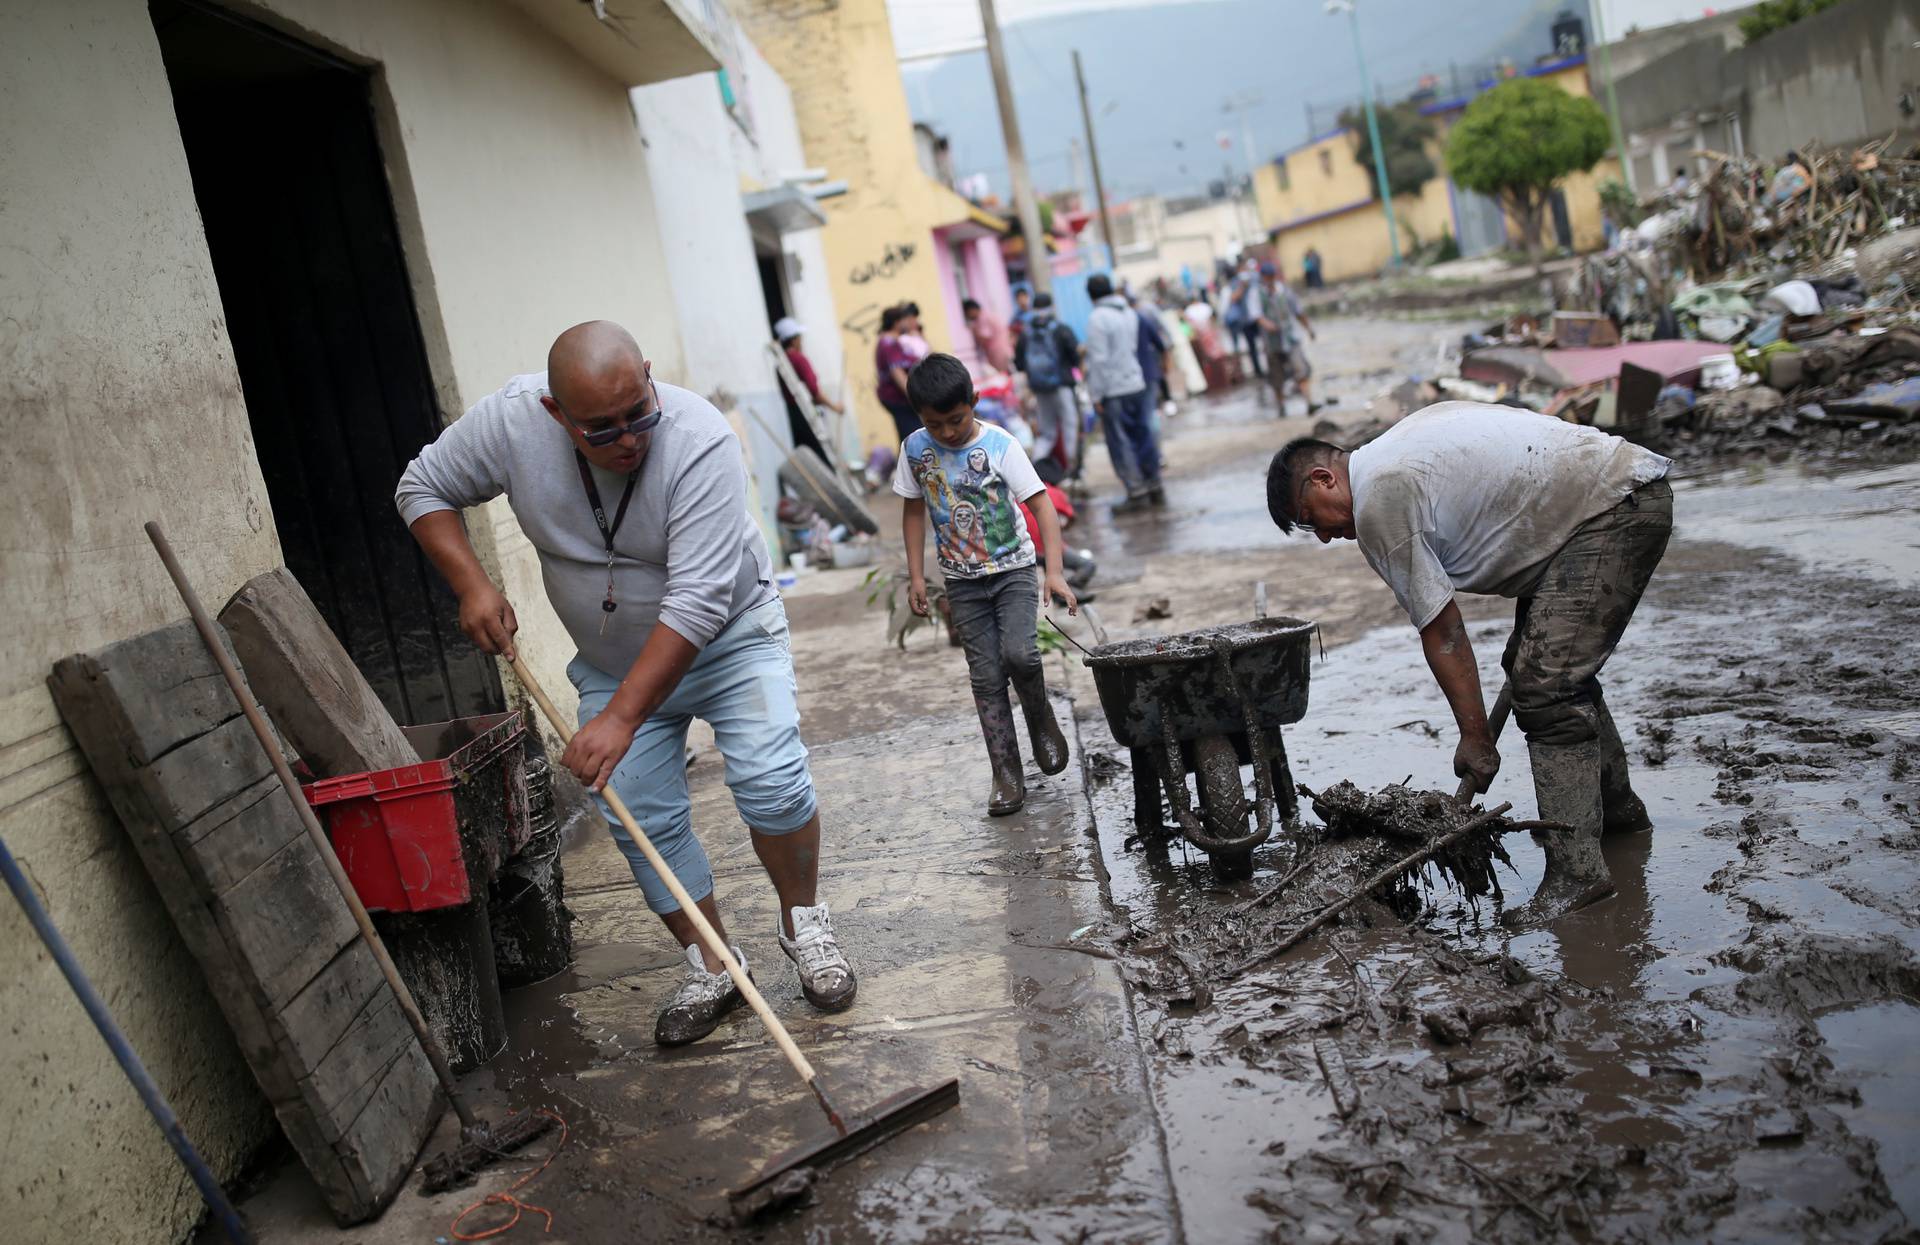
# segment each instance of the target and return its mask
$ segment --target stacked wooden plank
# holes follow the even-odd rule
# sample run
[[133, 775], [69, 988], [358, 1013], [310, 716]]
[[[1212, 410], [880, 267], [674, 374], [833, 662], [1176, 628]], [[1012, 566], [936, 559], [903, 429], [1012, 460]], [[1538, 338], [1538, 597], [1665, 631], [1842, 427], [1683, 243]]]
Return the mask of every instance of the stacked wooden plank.
[[444, 1105], [427, 1061], [273, 770], [196, 631], [185, 621], [100, 650], [60, 661], [49, 680], [56, 701], [156, 883], [185, 942], [197, 957], [261, 1087], [340, 1224], [359, 1222], [378, 1213], [399, 1190]]

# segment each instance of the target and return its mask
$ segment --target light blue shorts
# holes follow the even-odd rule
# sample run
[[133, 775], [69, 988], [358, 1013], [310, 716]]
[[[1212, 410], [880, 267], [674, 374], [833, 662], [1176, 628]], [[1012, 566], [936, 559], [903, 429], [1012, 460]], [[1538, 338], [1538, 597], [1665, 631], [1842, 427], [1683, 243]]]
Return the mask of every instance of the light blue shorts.
[[[781, 835], [800, 829], [815, 816], [817, 802], [799, 729], [797, 698], [784, 605], [777, 599], [744, 612], [710, 642], [666, 701], [644, 723], [609, 781], [687, 891], [697, 902], [713, 892], [713, 876], [706, 854], [693, 831], [684, 750], [690, 720], [697, 717], [712, 725], [739, 816], [750, 829], [764, 835]], [[669, 914], [680, 907], [624, 829], [601, 802], [596, 800], [652, 911]], [[583, 725], [607, 706], [622, 676], [603, 672], [576, 656], [566, 673], [580, 695], [579, 722]]]

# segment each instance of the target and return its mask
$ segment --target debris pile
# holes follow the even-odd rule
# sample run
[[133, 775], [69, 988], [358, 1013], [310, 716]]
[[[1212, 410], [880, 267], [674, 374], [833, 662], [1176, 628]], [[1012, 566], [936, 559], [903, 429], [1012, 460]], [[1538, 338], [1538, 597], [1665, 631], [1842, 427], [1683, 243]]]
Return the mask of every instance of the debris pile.
[[1610, 247], [1563, 273], [1552, 294], [1557, 308], [1549, 318], [1518, 314], [1465, 337], [1438, 361], [1435, 375], [1380, 395], [1364, 424], [1338, 430], [1344, 443], [1364, 443], [1422, 404], [1452, 398], [1501, 403], [1608, 428], [1672, 455], [1805, 451], [1837, 455], [1896, 452], [1920, 439], [1920, 148], [1897, 156], [1885, 141], [1850, 151], [1813, 150], [1791, 153], [1780, 164], [1710, 153], [1711, 173], [1652, 202], [1645, 220], [1615, 233]]
[[1295, 856], [1279, 879], [1245, 902], [1199, 908], [1179, 927], [1147, 936], [1137, 931], [1119, 939], [1114, 948], [1130, 980], [1140, 987], [1204, 1008], [1215, 981], [1229, 979], [1279, 955], [1335, 921], [1363, 926], [1415, 920], [1427, 908], [1436, 882], [1447, 883], [1471, 904], [1486, 895], [1501, 896], [1494, 864], [1513, 865], [1500, 844], [1500, 836], [1538, 824], [1506, 820], [1507, 804], [1488, 811], [1462, 806], [1443, 792], [1419, 790], [1396, 784], [1368, 794], [1345, 780], [1319, 793], [1300, 787], [1323, 824], [1304, 827], [1294, 840]]

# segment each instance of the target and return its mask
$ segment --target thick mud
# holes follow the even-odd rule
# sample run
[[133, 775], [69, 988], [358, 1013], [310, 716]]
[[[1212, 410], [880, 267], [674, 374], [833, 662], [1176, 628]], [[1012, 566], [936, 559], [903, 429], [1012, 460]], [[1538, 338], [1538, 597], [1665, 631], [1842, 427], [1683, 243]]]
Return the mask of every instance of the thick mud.
[[[1270, 963], [1224, 978], [1210, 968], [1256, 952], [1269, 926], [1248, 927], [1247, 905], [1298, 867], [1297, 841], [1281, 834], [1258, 852], [1252, 881], [1222, 887], [1201, 854], [1181, 845], [1128, 847], [1133, 804], [1125, 750], [1111, 748], [1090, 686], [1077, 702], [1086, 745], [1094, 809], [1118, 917], [1103, 946], [1147, 965], [1129, 973], [1186, 1232], [1191, 1240], [1897, 1239], [1920, 1227], [1920, 1070], [1910, 1038], [1920, 1014], [1920, 600], [1915, 577], [1912, 466], [1830, 474], [1748, 467], [1681, 483], [1674, 545], [1605, 677], [1655, 829], [1606, 842], [1619, 894], [1542, 932], [1510, 937], [1496, 922], [1502, 900], [1524, 901], [1538, 880], [1540, 853], [1524, 836], [1508, 837], [1499, 894], [1476, 894], [1429, 872], [1431, 886], [1359, 908]], [[1448, 785], [1452, 721], [1405, 623], [1337, 564], [1358, 554], [1261, 536], [1260, 552], [1205, 568], [1183, 559], [1189, 590], [1168, 631], [1216, 625], [1247, 614], [1245, 584], [1267, 579], [1275, 611], [1313, 618], [1316, 595], [1338, 596], [1343, 613], [1313, 669], [1310, 716], [1285, 732], [1295, 778], [1310, 788]], [[1499, 602], [1468, 611], [1488, 687], [1509, 622]], [[1524, 747], [1510, 737], [1492, 794], [1533, 814]], [[1319, 900], [1271, 917], [1284, 927]]]

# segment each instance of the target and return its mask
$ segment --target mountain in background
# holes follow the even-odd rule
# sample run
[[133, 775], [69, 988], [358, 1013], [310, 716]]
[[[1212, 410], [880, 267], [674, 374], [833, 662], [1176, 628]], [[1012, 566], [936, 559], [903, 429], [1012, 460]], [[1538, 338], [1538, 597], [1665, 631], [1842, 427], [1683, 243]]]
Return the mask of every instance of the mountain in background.
[[[1107, 191], [1116, 200], [1150, 192], [1175, 197], [1247, 171], [1240, 115], [1222, 107], [1235, 96], [1249, 101], [1244, 110], [1256, 161], [1265, 162], [1314, 135], [1332, 128], [1341, 107], [1358, 102], [1360, 94], [1348, 18], [1326, 14], [1320, 0], [1203, 0], [1060, 15], [1013, 23], [1003, 29], [1028, 161], [1040, 193], [1092, 185], [1082, 155], [1078, 170], [1068, 151], [1082, 133], [1072, 65], [1073, 49], [1081, 52]], [[1530, 66], [1551, 48], [1549, 28], [1568, 0], [1481, 0], [1469, 14], [1432, 0], [1359, 0], [1362, 34], [1376, 91], [1386, 99], [1404, 98], [1424, 73], [1436, 76], [1444, 95], [1454, 77], [1464, 84], [1503, 59]], [[957, 175], [986, 174], [1003, 202], [1009, 197], [1004, 148], [985, 56], [977, 52], [902, 67], [912, 115], [949, 138]]]

